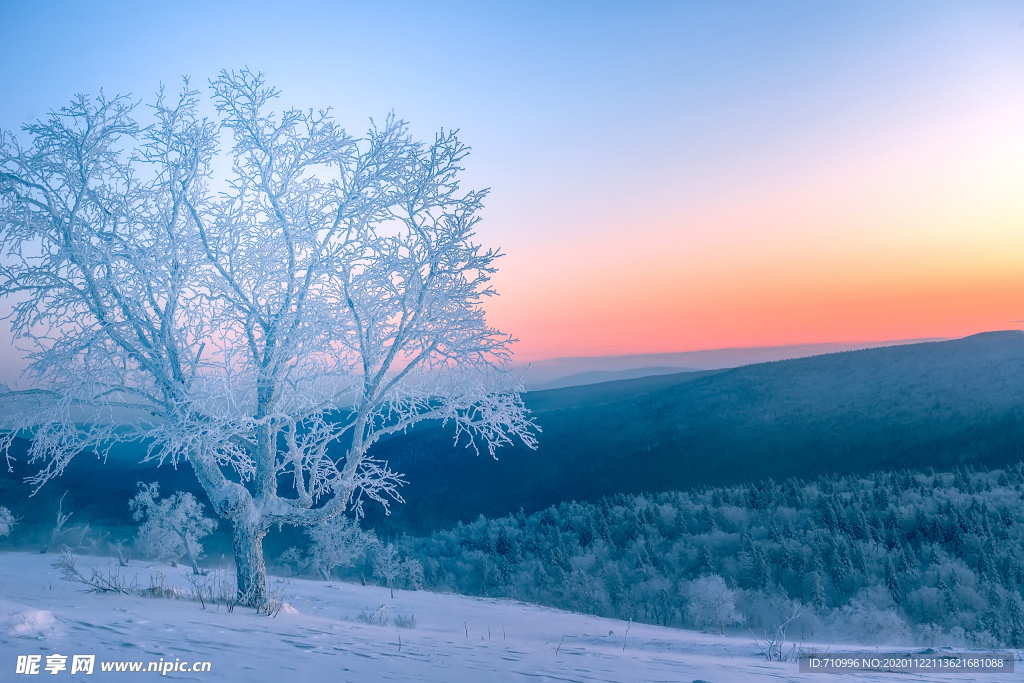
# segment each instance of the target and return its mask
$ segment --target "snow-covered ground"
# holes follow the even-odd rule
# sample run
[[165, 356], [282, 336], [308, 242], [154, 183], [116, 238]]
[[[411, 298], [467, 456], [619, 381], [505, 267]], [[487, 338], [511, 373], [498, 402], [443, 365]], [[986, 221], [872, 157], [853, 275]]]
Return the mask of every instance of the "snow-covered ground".
[[[161, 674], [101, 672], [101, 661], [210, 661], [209, 673], [168, 672], [165, 677], [180, 680], [296, 683], [300, 681], [690, 681], [821, 680], [822, 674], [799, 674], [796, 663], [764, 662], [750, 638], [722, 636], [637, 624], [628, 627], [625, 622], [570, 613], [504, 600], [482, 599], [425, 592], [395, 591], [393, 600], [386, 588], [273, 577], [269, 588], [287, 604], [274, 618], [241, 607], [232, 610], [185, 600], [80, 592], [80, 586], [65, 582], [51, 564], [58, 556], [33, 553], [0, 553], [0, 681], [33, 680], [37, 676], [15, 675], [18, 655], [42, 655], [39, 675], [49, 680], [149, 680]], [[969, 674], [956, 676], [853, 674], [827, 676], [827, 681], [980, 681], [990, 683], [1019, 679], [1019, 675]], [[163, 572], [168, 584], [189, 588], [184, 570], [134, 561], [126, 571], [144, 587]], [[396, 616], [415, 617], [414, 628], [372, 625], [358, 619], [383, 607], [390, 622]], [[71, 654], [96, 654], [95, 673], [70, 675]], [[69, 655], [66, 670], [50, 676], [44, 669], [47, 654]], [[108, 571], [105, 559], [82, 557], [78, 566], [92, 565]], [[859, 649], [831, 647], [830, 652]]]

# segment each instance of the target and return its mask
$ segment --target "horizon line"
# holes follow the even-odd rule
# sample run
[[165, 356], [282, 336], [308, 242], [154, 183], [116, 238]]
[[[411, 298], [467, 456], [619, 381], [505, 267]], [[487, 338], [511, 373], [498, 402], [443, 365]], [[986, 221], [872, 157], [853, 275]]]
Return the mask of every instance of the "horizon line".
[[[965, 338], [972, 335], [962, 337], [935, 337], [858, 341], [812, 342], [790, 344], [750, 346], [720, 347], [679, 351], [666, 351], [565, 356], [550, 356], [524, 362], [535, 363], [576, 360], [617, 359], [634, 358], [646, 356], [668, 356], [688, 354], [740, 351], [760, 351], [832, 346], [874, 345], [878, 346], [936, 342]], [[974, 334], [984, 334], [989, 332], [1012, 331], [1016, 330], [991, 330]]]

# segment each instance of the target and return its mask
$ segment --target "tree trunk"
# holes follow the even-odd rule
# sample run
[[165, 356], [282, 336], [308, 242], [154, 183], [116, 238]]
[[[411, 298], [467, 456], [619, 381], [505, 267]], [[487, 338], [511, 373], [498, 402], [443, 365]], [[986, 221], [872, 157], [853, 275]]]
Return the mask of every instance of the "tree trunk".
[[202, 572], [199, 570], [196, 557], [192, 550], [193, 545], [187, 534], [179, 533], [185, 548], [187, 558], [192, 566], [194, 575], [202, 575]]
[[257, 524], [242, 519], [233, 522], [233, 542], [237, 580], [237, 597], [239, 604], [256, 608], [265, 604], [267, 599], [265, 562], [262, 547], [262, 541], [266, 532]]

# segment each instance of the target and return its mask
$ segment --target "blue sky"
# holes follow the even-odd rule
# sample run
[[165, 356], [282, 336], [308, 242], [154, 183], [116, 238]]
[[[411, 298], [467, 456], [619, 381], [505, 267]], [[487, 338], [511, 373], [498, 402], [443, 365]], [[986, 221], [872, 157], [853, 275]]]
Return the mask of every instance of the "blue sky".
[[[1021, 288], [1020, 240], [1010, 233], [1024, 215], [1017, 198], [1022, 165], [1013, 161], [1024, 140], [1024, 2], [479, 3], [207, 2], [152, 3], [3, 2], [0, 29], [0, 127], [10, 129], [65, 103], [75, 92], [131, 93], [146, 101], [160, 81], [174, 86], [184, 73], [200, 84], [223, 68], [262, 69], [291, 106], [333, 107], [340, 122], [354, 130], [394, 109], [423, 138], [441, 127], [458, 128], [474, 150], [467, 167], [468, 185], [493, 188], [480, 232], [482, 241], [505, 248], [494, 319], [521, 339], [523, 353], [538, 356], [671, 351], [713, 347], [959, 335], [1024, 318], [1011, 310]], [[949, 291], [950, 253], [970, 265]], [[943, 315], [939, 303], [952, 297], [961, 303]], [[907, 275], [906, 262], [920, 254], [920, 268]]]

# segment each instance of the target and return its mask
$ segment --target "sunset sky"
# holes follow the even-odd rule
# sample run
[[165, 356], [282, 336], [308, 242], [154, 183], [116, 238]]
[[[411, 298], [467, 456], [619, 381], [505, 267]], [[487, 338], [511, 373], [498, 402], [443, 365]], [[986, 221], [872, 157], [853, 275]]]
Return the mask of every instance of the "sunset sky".
[[712, 348], [945, 337], [1024, 326], [1024, 7], [1023, 2], [646, 2], [639, 9], [622, 2], [386, 3], [387, 8], [340, 2], [174, 2], [140, 8], [139, 3], [0, 2], [0, 127], [10, 129], [65, 104], [75, 92], [130, 92], [148, 101], [160, 81], [174, 85], [184, 73], [200, 84], [223, 68], [252, 67], [284, 90], [284, 104], [335, 108], [337, 119], [354, 132], [393, 109], [423, 139], [439, 128], [459, 128], [474, 152], [467, 161], [466, 187], [491, 187], [478, 239], [505, 251], [495, 283], [501, 295], [487, 306], [493, 323], [517, 337], [519, 358], [683, 351]]

